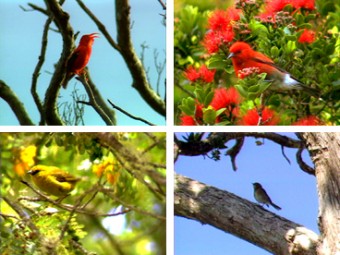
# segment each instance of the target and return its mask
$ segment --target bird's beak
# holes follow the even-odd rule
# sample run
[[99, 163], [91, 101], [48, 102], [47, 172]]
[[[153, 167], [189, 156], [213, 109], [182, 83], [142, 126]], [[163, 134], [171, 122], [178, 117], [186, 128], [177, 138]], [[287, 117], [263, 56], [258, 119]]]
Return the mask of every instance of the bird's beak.
[[227, 58], [228, 59], [229, 59], [235, 56], [235, 54], [234, 53], [230, 53]]
[[91, 33], [93, 34], [89, 34], [88, 36], [93, 39], [94, 38], [99, 38], [99, 33]]

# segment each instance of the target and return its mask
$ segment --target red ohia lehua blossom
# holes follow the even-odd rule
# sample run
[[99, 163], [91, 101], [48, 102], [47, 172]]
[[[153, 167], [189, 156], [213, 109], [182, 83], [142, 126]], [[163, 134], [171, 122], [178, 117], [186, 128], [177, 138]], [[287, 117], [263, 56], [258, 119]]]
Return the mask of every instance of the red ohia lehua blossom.
[[275, 17], [278, 12], [283, 11], [285, 6], [289, 4], [293, 6], [296, 10], [301, 8], [309, 10], [314, 10], [315, 8], [315, 0], [267, 0], [266, 3], [265, 7], [265, 11], [259, 15], [259, 17], [262, 21], [275, 23]]
[[243, 116], [239, 122], [240, 125], [276, 125], [278, 124], [280, 120], [279, 118], [274, 111], [266, 107], [265, 107], [260, 110], [261, 115], [261, 119], [260, 120], [259, 110], [254, 108], [255, 109], [248, 110], [246, 114]]
[[[223, 108], [226, 108], [225, 112], [224, 112], [228, 119], [228, 120], [233, 121], [238, 116], [239, 112], [239, 108], [238, 106], [241, 101], [240, 95], [239, 94], [235, 87], [231, 87], [229, 88], [219, 88], [215, 89], [214, 94], [214, 96], [210, 104], [216, 111]], [[221, 120], [221, 116], [222, 118], [224, 117], [220, 115], [216, 121], [216, 122], [220, 122]]]
[[315, 32], [311, 30], [306, 29], [305, 28], [303, 32], [300, 36], [298, 40], [299, 43], [313, 43], [315, 39]]
[[216, 70], [210, 70], [204, 65], [203, 65], [197, 70], [191, 66], [188, 68], [187, 69], [184, 74], [186, 78], [192, 82], [196, 82], [196, 81], [200, 80], [206, 83], [209, 83], [213, 81]]
[[203, 119], [202, 121], [203, 115], [203, 105], [201, 104], [197, 101], [195, 107], [195, 112], [194, 117], [192, 116], [186, 115], [184, 114], [180, 117], [181, 123], [180, 125], [184, 126], [188, 126], [201, 125], [203, 124]]
[[225, 11], [221, 10], [217, 10], [213, 12], [210, 16], [208, 20], [209, 26], [210, 31], [206, 35], [203, 41], [204, 46], [210, 54], [218, 51], [220, 46], [224, 45], [224, 44], [233, 40], [234, 36], [233, 28], [232, 23], [240, 19], [240, 10], [233, 8], [229, 8]]
[[299, 126], [313, 126], [322, 125], [322, 123], [318, 117], [312, 115], [307, 117], [306, 117], [299, 120], [292, 124], [292, 125]]

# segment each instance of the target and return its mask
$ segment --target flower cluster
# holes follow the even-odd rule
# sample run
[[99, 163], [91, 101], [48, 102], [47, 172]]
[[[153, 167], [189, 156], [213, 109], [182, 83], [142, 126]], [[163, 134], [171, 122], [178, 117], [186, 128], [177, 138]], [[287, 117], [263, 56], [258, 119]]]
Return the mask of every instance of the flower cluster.
[[187, 69], [184, 74], [187, 79], [192, 82], [197, 82], [195, 81], [201, 80], [204, 82], [209, 83], [213, 81], [216, 70], [210, 70], [205, 66], [207, 65], [202, 65], [199, 69], [195, 69], [195, 68], [191, 66], [188, 68]]
[[208, 21], [209, 23], [209, 29], [210, 31], [206, 34], [204, 39], [203, 44], [206, 49], [210, 54], [218, 51], [221, 46], [228, 42], [230, 42], [234, 39], [233, 22], [240, 20], [240, 10], [233, 8], [228, 8], [226, 11], [222, 10], [217, 10], [213, 12], [210, 16]]
[[[204, 47], [207, 53], [196, 59], [195, 67], [203, 58], [207, 65], [202, 65], [198, 68], [191, 66], [186, 69], [183, 76], [195, 86], [190, 86], [188, 91], [192, 96], [182, 102], [179, 108], [182, 112], [179, 118], [181, 125], [271, 125], [287, 124], [298, 125], [322, 125], [322, 121], [316, 116], [310, 116], [299, 119], [296, 116], [300, 116], [300, 111], [304, 112], [305, 105], [315, 101], [314, 97], [308, 99], [306, 91], [299, 91], [295, 94], [287, 95], [286, 91], [281, 90], [276, 95], [274, 89], [268, 89], [274, 84], [281, 88], [289, 89], [280, 77], [286, 73], [291, 72], [304, 82], [308, 87], [311, 83], [310, 76], [304, 77], [302, 72], [292, 72], [299, 69], [303, 60], [311, 57], [310, 50], [322, 40], [321, 32], [316, 33], [310, 28], [316, 26], [310, 22], [314, 16], [315, 0], [266, 0], [262, 1], [250, 0], [235, 0], [234, 6], [224, 10], [215, 10], [210, 13], [208, 19], [208, 29], [202, 41]], [[229, 52], [237, 79], [235, 86], [229, 84], [235, 80], [229, 78], [230, 70], [227, 58]], [[294, 56], [291, 66], [283, 57]], [[296, 107], [292, 112], [288, 110], [296, 101]], [[307, 48], [301, 45], [315, 43]], [[275, 64], [289, 70], [285, 71]], [[214, 70], [208, 68], [216, 68], [218, 73]], [[287, 50], [283, 44], [287, 43]], [[295, 111], [296, 117], [292, 115]], [[316, 56], [315, 51], [312, 57]], [[280, 40], [281, 35], [284, 39]]]
[[315, 8], [315, 0], [267, 0], [266, 3], [265, 7], [265, 11], [259, 15], [259, 18], [264, 22], [277, 23], [279, 15], [276, 15], [280, 12], [282, 12], [287, 5], [291, 5], [294, 9], [301, 9], [314, 10]]
[[216, 112], [220, 110], [224, 111], [221, 114], [217, 115], [214, 121], [215, 123], [219, 123], [226, 120], [233, 123], [238, 115], [239, 109], [239, 105], [241, 101], [240, 95], [234, 87], [229, 88], [216, 88], [214, 91], [214, 95], [212, 100], [208, 107], [204, 108], [202, 104], [197, 101], [195, 107], [195, 112], [194, 116], [189, 116], [182, 113], [181, 120], [181, 125], [200, 125], [204, 124], [203, 121], [203, 112], [208, 109], [210, 110], [212, 109]]
[[253, 74], [258, 74], [260, 73], [260, 69], [257, 67], [251, 67], [247, 68], [243, 68], [242, 70], [239, 70], [237, 74], [238, 78], [243, 79], [248, 76], [252, 75]]
[[263, 107], [263, 109], [257, 109], [255, 108], [247, 111], [247, 112], [242, 118], [239, 123], [241, 125], [249, 125], [253, 126], [264, 125], [276, 125], [278, 124], [280, 120], [277, 114], [272, 110], [267, 107]]

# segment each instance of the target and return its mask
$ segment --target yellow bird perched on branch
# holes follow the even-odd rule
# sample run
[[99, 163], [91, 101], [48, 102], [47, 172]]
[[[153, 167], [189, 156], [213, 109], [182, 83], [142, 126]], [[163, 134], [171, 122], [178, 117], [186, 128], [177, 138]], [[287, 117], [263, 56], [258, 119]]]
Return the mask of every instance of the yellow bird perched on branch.
[[33, 181], [38, 188], [47, 193], [59, 197], [65, 196], [74, 189], [77, 182], [80, 181], [80, 178], [77, 178], [70, 174], [54, 166], [36, 165], [30, 169], [27, 173], [31, 175]]

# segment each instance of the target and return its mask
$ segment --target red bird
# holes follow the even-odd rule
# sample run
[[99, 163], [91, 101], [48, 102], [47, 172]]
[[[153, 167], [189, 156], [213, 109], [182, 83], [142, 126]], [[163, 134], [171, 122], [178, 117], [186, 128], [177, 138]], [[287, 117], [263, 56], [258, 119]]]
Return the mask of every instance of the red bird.
[[80, 75], [84, 72], [84, 69], [88, 63], [91, 55], [93, 42], [94, 42], [94, 38], [98, 38], [97, 33], [91, 33], [93, 34], [84, 35], [80, 40], [80, 42], [78, 46], [73, 52], [68, 60], [66, 69], [67, 71], [66, 76], [64, 80], [64, 82], [62, 82], [62, 86], [66, 89], [68, 81], [72, 78], [75, 74]]
[[315, 89], [309, 87], [304, 84], [300, 81], [293, 77], [291, 74], [277, 66], [275, 64], [270, 58], [263, 54], [259, 52], [253, 50], [250, 45], [244, 42], [239, 42], [234, 43], [230, 48], [230, 53], [227, 59], [231, 58], [234, 68], [236, 74], [238, 75], [240, 70], [247, 68], [256, 68], [261, 73], [267, 73], [266, 79], [267, 78], [273, 82], [272, 86], [277, 89], [282, 90], [302, 90], [314, 96], [319, 96], [319, 91]]

